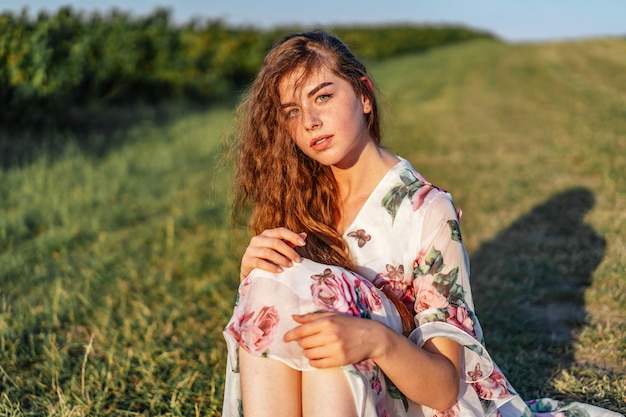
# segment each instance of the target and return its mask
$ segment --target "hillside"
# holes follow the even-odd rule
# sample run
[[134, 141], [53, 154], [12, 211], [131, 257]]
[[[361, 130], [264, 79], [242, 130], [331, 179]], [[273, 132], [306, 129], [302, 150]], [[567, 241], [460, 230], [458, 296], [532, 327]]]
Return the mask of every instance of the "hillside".
[[[140, 107], [124, 126], [112, 131], [50, 131], [49, 143], [70, 143], [62, 149], [45, 150], [31, 163], [10, 165], [0, 172], [0, 332], [0, 415], [220, 415], [225, 352], [221, 331], [230, 314], [237, 286], [239, 257], [248, 240], [244, 231], [230, 229], [228, 166], [222, 155], [223, 138], [233, 113], [229, 104], [206, 111], [172, 110], [166, 118], [154, 109]], [[475, 41], [379, 62], [370, 67], [383, 95], [386, 146], [408, 159], [430, 181], [451, 192], [463, 214], [461, 227], [472, 261], [474, 297], [489, 349], [519, 392], [526, 398], [541, 396], [584, 401], [626, 413], [626, 139], [626, 39], [599, 39], [569, 43], [510, 45], [489, 41]], [[108, 145], [96, 153], [79, 145], [87, 140]]]

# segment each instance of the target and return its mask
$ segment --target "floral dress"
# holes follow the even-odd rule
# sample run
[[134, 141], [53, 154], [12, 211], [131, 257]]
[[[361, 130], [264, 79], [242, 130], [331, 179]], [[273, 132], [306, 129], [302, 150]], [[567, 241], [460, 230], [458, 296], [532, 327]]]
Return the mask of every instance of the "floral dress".
[[458, 215], [449, 194], [429, 183], [412, 168], [408, 161], [400, 158], [400, 162], [387, 173], [374, 190], [343, 237], [355, 262], [359, 266], [358, 275], [341, 268], [306, 260], [278, 274], [255, 270], [241, 283], [233, 315], [224, 332], [229, 352], [223, 410], [223, 417], [242, 416], [238, 368], [238, 350], [240, 346], [251, 354], [281, 361], [291, 367], [304, 372], [313, 371], [296, 342], [284, 343], [282, 337], [285, 332], [297, 326], [290, 315], [329, 311], [380, 321], [400, 333], [403, 328], [397, 310], [382, 290], [392, 294], [406, 305], [414, 315], [416, 328], [407, 336], [419, 347], [433, 337], [447, 337], [463, 346], [462, 374], [458, 401], [452, 408], [443, 413], [415, 403], [405, 397], [386, 377], [371, 359], [343, 367], [360, 416], [383, 417], [461, 416], [546, 417], [616, 417], [620, 414], [585, 404], [560, 402], [548, 399], [525, 402], [520, 398], [485, 349], [481, 327], [475, 314], [469, 279], [469, 261], [461, 238]]

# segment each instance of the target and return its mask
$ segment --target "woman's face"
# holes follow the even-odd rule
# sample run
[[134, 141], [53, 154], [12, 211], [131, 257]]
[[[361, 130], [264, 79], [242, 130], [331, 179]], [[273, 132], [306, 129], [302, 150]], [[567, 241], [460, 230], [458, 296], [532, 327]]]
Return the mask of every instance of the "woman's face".
[[[328, 69], [322, 68], [302, 78], [303, 71], [301, 67], [286, 75], [279, 83], [279, 91], [281, 107], [285, 117], [288, 131], [298, 147], [308, 156], [322, 164], [346, 169], [355, 163], [364, 147], [373, 142], [368, 130], [365, 115], [372, 111], [370, 99], [357, 95], [349, 83]], [[364, 77], [363, 82], [368, 83], [368, 79]]]

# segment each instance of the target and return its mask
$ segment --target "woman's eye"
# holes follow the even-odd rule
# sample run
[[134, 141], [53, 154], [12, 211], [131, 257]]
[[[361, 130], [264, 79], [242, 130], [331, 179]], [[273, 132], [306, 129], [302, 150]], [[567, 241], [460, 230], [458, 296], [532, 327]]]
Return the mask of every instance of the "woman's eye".
[[318, 95], [317, 100], [319, 102], [324, 102], [331, 98], [332, 95], [330, 94], [323, 94], [319, 96]]
[[299, 109], [295, 108], [293, 109], [291, 109], [286, 112], [286, 116], [289, 118], [291, 118], [297, 116], [299, 113]]

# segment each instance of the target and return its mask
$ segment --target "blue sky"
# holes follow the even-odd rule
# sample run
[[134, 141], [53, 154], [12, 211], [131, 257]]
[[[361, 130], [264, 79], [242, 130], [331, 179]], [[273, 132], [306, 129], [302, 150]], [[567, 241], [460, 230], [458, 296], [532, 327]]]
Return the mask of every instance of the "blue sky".
[[159, 6], [170, 8], [176, 21], [185, 22], [194, 17], [202, 18], [222, 18], [225, 22], [235, 24], [253, 24], [260, 27], [267, 27], [279, 24], [296, 23], [310, 26], [343, 23], [361, 23], [374, 24], [394, 22], [463, 24], [474, 28], [488, 30], [506, 40], [514, 42], [530, 41], [560, 40], [604, 36], [626, 36], [626, 0], [408, 0], [362, 0], [357, 2], [336, 0], [316, 0], [312, 2], [276, 0], [176, 0], [77, 0], [73, 1], [53, 0], [0, 0], [0, 10], [17, 12], [27, 6], [32, 14], [40, 10], [56, 11], [61, 5], [71, 5], [74, 9], [89, 12], [96, 10], [107, 11], [114, 7], [138, 15], [145, 15]]

